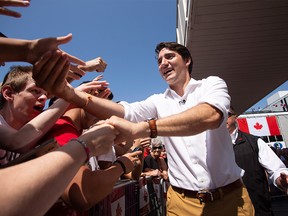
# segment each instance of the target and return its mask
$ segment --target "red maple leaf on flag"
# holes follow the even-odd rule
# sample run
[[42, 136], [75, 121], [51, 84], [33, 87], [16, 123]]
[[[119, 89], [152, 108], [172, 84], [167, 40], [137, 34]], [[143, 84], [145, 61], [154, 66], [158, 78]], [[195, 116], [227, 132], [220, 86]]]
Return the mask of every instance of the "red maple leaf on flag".
[[148, 194], [146, 190], [145, 189], [143, 196], [144, 201], [147, 202], [148, 200]]
[[122, 209], [119, 202], [118, 202], [116, 210], [116, 216], [121, 216], [122, 214]]
[[254, 128], [257, 130], [261, 130], [263, 126], [264, 125], [259, 124], [259, 122], [255, 122], [257, 123], [254, 125]]

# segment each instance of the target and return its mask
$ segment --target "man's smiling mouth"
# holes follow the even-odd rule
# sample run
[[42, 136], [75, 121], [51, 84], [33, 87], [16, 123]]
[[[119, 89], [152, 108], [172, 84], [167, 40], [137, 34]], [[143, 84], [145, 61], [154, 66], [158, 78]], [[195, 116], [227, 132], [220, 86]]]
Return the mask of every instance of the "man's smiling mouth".
[[163, 75], [167, 75], [168, 73], [172, 71], [172, 69], [167, 69], [163, 74]]

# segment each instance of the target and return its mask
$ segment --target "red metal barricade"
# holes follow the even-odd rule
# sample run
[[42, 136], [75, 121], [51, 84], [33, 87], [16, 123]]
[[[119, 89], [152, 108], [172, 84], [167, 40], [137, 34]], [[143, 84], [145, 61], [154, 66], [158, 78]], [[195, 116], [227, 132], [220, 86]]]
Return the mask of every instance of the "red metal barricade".
[[99, 215], [110, 216], [159, 216], [166, 215], [166, 196], [169, 183], [165, 182], [162, 178], [142, 177], [138, 180], [140, 181], [126, 180], [118, 181], [114, 187], [112, 192], [104, 199], [92, 208], [90, 209], [89, 214], [91, 216], [97, 216]]

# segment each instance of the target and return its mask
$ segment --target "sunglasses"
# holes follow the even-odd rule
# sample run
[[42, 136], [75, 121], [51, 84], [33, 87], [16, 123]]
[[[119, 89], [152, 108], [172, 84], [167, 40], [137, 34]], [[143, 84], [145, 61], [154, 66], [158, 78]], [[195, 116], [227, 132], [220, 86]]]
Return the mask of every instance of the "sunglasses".
[[157, 146], [159, 147], [152, 147], [152, 150], [160, 149], [160, 150], [164, 147], [160, 146]]
[[228, 112], [228, 116], [230, 117], [237, 114], [229, 112]]

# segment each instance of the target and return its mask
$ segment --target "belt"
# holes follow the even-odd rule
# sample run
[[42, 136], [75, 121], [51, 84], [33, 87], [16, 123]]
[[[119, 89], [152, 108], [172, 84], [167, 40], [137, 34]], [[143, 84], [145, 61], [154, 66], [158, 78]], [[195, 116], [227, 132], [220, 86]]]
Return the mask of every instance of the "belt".
[[243, 186], [242, 181], [239, 179], [229, 184], [222, 187], [217, 188], [212, 190], [208, 190], [204, 189], [204, 190], [195, 191], [184, 189], [178, 187], [172, 186], [173, 190], [179, 193], [183, 194], [188, 197], [195, 198], [199, 199], [201, 204], [204, 202], [212, 202], [212, 201], [221, 199], [224, 196], [237, 189]]

